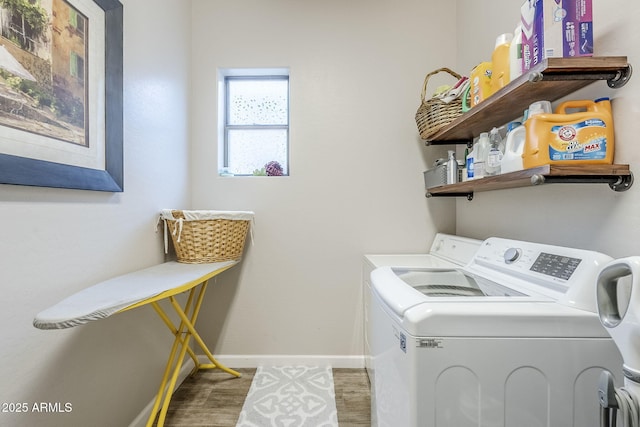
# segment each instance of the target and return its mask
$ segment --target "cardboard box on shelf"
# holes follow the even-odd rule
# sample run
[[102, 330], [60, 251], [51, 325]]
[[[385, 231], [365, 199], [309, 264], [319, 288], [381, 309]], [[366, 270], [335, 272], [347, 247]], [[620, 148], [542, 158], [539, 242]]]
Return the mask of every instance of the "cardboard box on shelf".
[[521, 7], [521, 20], [523, 31], [523, 67], [525, 71], [535, 66], [544, 59], [551, 57], [564, 57], [593, 56], [593, 31], [592, 0], [526, 0]]

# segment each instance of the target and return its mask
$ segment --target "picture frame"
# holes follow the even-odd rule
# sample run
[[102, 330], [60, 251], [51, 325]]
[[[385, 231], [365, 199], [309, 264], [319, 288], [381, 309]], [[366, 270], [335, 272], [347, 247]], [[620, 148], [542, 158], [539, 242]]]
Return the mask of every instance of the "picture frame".
[[[88, 140], [87, 145], [92, 144], [94, 151], [97, 143], [98, 155], [102, 164], [97, 167], [79, 166], [63, 159], [52, 161], [26, 155], [17, 155], [13, 153], [0, 153], [0, 184], [9, 184], [113, 192], [124, 192], [123, 133], [123, 6], [119, 0], [64, 0], [73, 7], [81, 7], [83, 3], [98, 7], [98, 19], [93, 28], [97, 27], [103, 30], [100, 48], [100, 52], [104, 51], [104, 58], [100, 57], [98, 63], [105, 66], [95, 74], [102, 74], [91, 78], [96, 78], [100, 89], [97, 93], [90, 94], [86, 102], [90, 106], [98, 102], [101, 106], [95, 112], [86, 107], [89, 128], [93, 122], [97, 124], [93, 128], [100, 128], [97, 133], [99, 141]], [[11, 132], [21, 135], [20, 131], [9, 128], [0, 123], [0, 139]], [[92, 69], [87, 65], [88, 75]]]

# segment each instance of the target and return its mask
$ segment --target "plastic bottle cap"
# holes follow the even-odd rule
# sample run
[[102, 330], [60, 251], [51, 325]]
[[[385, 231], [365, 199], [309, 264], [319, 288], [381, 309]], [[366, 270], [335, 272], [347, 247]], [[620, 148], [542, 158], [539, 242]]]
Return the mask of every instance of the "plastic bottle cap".
[[550, 113], [552, 112], [551, 107], [551, 103], [548, 101], [539, 101], [532, 103], [529, 108], [529, 112], [528, 117], [531, 117], [537, 114]]
[[608, 101], [611, 99], [608, 97], [604, 97], [596, 99], [594, 101], [595, 103], [603, 101]]
[[510, 122], [508, 125], [508, 132], [512, 131], [513, 129], [517, 128], [517, 127], [522, 125], [522, 123], [518, 121], [513, 121], [515, 122]]
[[497, 47], [504, 44], [510, 44], [513, 38], [513, 34], [509, 33], [506, 33], [499, 35], [496, 39], [495, 47]]

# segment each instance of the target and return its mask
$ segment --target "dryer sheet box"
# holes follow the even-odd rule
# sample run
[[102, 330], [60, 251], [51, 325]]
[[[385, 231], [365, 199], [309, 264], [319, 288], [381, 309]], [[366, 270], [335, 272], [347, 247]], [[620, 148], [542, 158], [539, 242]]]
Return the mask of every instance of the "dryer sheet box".
[[593, 56], [593, 33], [592, 0], [526, 0], [521, 7], [521, 22], [523, 30], [522, 45], [523, 67], [525, 71], [535, 66], [543, 60], [552, 57], [570, 57]]

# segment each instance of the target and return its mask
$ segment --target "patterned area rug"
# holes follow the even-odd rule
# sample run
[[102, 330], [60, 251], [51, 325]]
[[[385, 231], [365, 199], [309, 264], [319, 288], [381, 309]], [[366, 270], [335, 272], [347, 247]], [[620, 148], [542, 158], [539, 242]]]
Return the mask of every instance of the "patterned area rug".
[[285, 367], [258, 367], [237, 423], [237, 427], [338, 427], [332, 371], [330, 367], [287, 366]]

